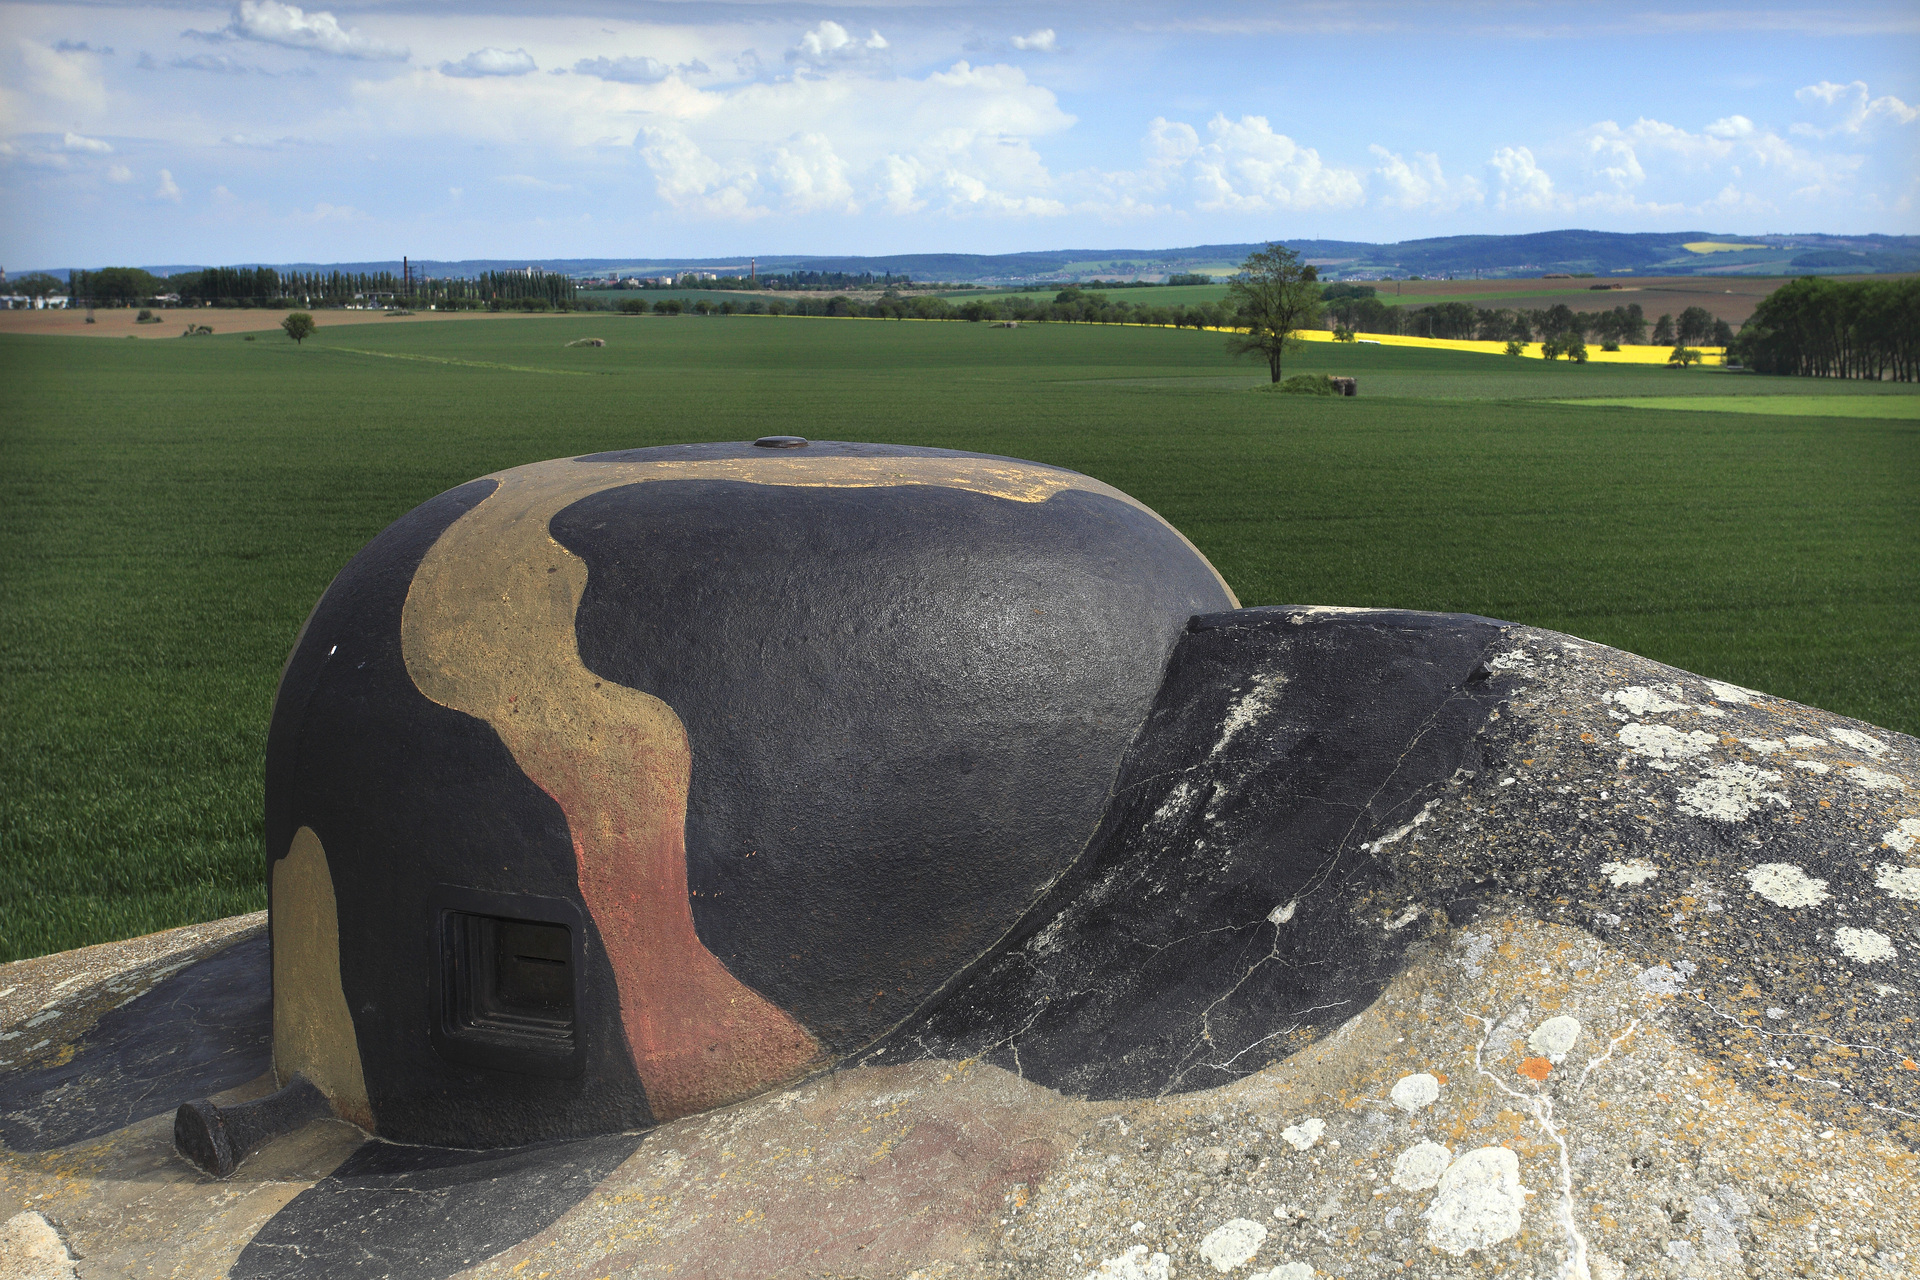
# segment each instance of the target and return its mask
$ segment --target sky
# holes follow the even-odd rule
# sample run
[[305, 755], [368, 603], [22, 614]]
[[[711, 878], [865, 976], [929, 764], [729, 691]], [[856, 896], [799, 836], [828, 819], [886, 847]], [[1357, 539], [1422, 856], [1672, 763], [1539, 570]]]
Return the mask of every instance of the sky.
[[1365, 0], [945, 4], [938, 1], [819, 5], [742, 0], [380, 0], [301, 7], [278, 0], [190, 3], [0, 3], [0, 265], [8, 269], [145, 264], [564, 257], [651, 258], [1166, 247], [1308, 237], [1379, 241], [1576, 227], [1618, 231], [1916, 233], [1920, 219], [1920, 2], [1858, 4]]

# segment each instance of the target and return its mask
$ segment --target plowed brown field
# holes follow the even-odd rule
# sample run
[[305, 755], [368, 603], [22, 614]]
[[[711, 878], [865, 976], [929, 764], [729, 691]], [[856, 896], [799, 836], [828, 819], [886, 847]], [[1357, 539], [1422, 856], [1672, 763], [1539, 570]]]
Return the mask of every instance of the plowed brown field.
[[[1485, 308], [1505, 307], [1543, 309], [1562, 303], [1576, 311], [1601, 311], [1638, 302], [1651, 322], [1663, 314], [1678, 315], [1689, 306], [1699, 306], [1736, 328], [1754, 313], [1761, 300], [1788, 281], [1785, 277], [1681, 276], [1673, 277], [1633, 277], [1616, 280], [1523, 278], [1490, 280], [1469, 279], [1373, 282], [1383, 300], [1409, 306], [1458, 300]], [[1889, 276], [1829, 277], [1842, 280], [1887, 280], [1905, 277]], [[1606, 289], [1590, 288], [1601, 283], [1614, 286]]]

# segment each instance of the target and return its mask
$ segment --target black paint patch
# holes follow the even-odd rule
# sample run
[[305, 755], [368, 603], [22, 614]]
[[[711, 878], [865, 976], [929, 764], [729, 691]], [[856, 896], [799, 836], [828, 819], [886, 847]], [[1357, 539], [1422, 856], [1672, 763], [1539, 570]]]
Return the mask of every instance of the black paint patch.
[[483, 1152], [366, 1143], [326, 1177], [298, 1195], [263, 1226], [241, 1253], [230, 1274], [233, 1280], [326, 1280], [347, 1275], [402, 1280], [441, 1280], [517, 1244], [545, 1228], [580, 1201], [638, 1148], [642, 1135], [623, 1133], [565, 1143]]
[[687, 828], [688, 877], [698, 935], [738, 978], [782, 1006], [834, 1050], [853, 1051], [896, 1023], [1003, 935], [1083, 848], [1100, 821], [1119, 762], [1150, 706], [1169, 652], [1191, 616], [1229, 603], [1214, 573], [1167, 525], [1137, 507], [1100, 494], [1068, 489], [1036, 504], [934, 485], [839, 488], [696, 480], [632, 484], [587, 496], [553, 518], [551, 533], [590, 566], [576, 627], [582, 660], [598, 675], [664, 699], [687, 725], [693, 757]]
[[1394, 858], [1422, 809], [1475, 764], [1476, 742], [1506, 681], [1489, 677], [1482, 660], [1508, 624], [1464, 615], [1252, 609], [1195, 619], [1173, 657], [1164, 687], [1123, 768], [1117, 798], [1088, 854], [1024, 922], [1009, 947], [962, 977], [942, 1002], [889, 1037], [880, 1062], [914, 1055], [985, 1058], [1050, 1086], [1099, 1098], [1138, 1097], [1218, 1086], [1262, 1069], [1364, 1010], [1402, 965], [1421, 911], [1399, 880]]
[[271, 999], [269, 942], [263, 934], [238, 943], [170, 977], [130, 1003], [100, 1016], [67, 1063], [23, 1072], [0, 1073], [0, 1139], [14, 1151], [45, 1151], [98, 1137], [154, 1115], [171, 1112], [182, 1101], [230, 1089], [262, 1075], [271, 1065]]
[[441, 968], [429, 906], [437, 886], [578, 900], [572, 841], [559, 806], [525, 776], [489, 724], [424, 698], [406, 671], [400, 636], [402, 609], [417, 566], [444, 530], [494, 491], [495, 481], [465, 484], [417, 508], [377, 537], [343, 569], [314, 611], [283, 677], [268, 745], [267, 842], [271, 861], [285, 855], [295, 829], [309, 825], [321, 839], [337, 891], [342, 986], [356, 1029], [362, 1069], [377, 1128], [388, 1139], [434, 1144], [505, 1145], [640, 1127], [652, 1120], [623, 1036], [612, 969], [590, 920], [579, 1012], [581, 1074], [564, 1079], [453, 1063], [429, 1044], [432, 978]]

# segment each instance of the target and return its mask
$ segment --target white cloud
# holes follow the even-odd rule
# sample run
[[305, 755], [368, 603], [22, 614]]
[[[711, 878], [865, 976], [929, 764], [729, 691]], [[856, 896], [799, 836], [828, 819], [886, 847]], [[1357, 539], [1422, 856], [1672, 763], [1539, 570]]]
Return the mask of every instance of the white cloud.
[[134, 174], [126, 165], [116, 164], [109, 168], [107, 175], [109, 181], [122, 184], [132, 181]]
[[112, 154], [115, 148], [103, 140], [87, 137], [69, 131], [65, 134], [62, 145], [64, 149], [70, 152], [83, 152], [97, 154]]
[[876, 31], [871, 29], [868, 38], [863, 41], [854, 36], [842, 25], [831, 20], [823, 20], [814, 28], [804, 33], [797, 45], [786, 53], [787, 62], [815, 67], [869, 63], [889, 47], [889, 42]]
[[1048, 91], [1030, 83], [1019, 69], [1007, 66], [975, 67], [964, 61], [923, 78], [874, 78], [838, 72], [706, 92], [659, 85], [654, 112], [679, 119], [646, 126], [635, 142], [664, 202], [681, 213], [712, 218], [756, 218], [778, 213], [943, 213], [956, 216], [1053, 216], [1067, 207], [1032, 141], [1073, 124]]
[[179, 204], [182, 198], [182, 191], [173, 178], [169, 170], [163, 168], [159, 172], [160, 183], [153, 194], [154, 198], [168, 200]]
[[1498, 188], [1495, 204], [1501, 210], [1511, 209], [1534, 212], [1550, 210], [1558, 204], [1551, 177], [1538, 166], [1531, 150], [1526, 147], [1505, 147], [1495, 152], [1488, 164], [1496, 176]]
[[618, 83], [643, 85], [660, 83], [675, 75], [683, 76], [709, 73], [710, 68], [698, 58], [675, 67], [649, 56], [624, 56], [611, 59], [602, 57], [577, 61], [573, 69], [576, 73]]
[[1361, 203], [1365, 195], [1359, 176], [1351, 170], [1326, 166], [1315, 149], [1301, 146], [1286, 135], [1274, 132], [1266, 117], [1248, 115], [1235, 122], [1219, 114], [1207, 126], [1209, 141], [1197, 148], [1190, 162], [1192, 185], [1199, 196], [1197, 207], [1203, 211], [1247, 213], [1284, 209], [1308, 210], [1350, 207]]
[[1456, 209], [1466, 204], [1481, 204], [1485, 198], [1482, 184], [1471, 175], [1449, 180], [1444, 174], [1438, 156], [1432, 153], [1417, 152], [1411, 162], [1377, 144], [1369, 146], [1369, 151], [1382, 162], [1373, 170], [1382, 193], [1374, 202], [1381, 207], [1439, 212]]
[[827, 135], [811, 132], [795, 138], [776, 149], [766, 168], [764, 184], [777, 195], [780, 205], [793, 212], [809, 212], [831, 209], [851, 213], [859, 210], [845, 162], [837, 153]]
[[274, 0], [240, 0], [233, 11], [229, 24], [214, 36], [248, 40], [345, 58], [367, 60], [405, 60], [408, 50], [387, 44], [356, 29], [343, 27], [332, 13], [323, 11], [308, 13], [297, 6]]
[[1023, 36], [1013, 36], [1010, 42], [1015, 49], [1030, 52], [1053, 53], [1058, 51], [1056, 32], [1051, 28], [1042, 28]]
[[[263, 70], [223, 54], [198, 54], [188, 57], [179, 57], [171, 60], [168, 65], [173, 68], [221, 74], [243, 75]], [[151, 67], [150, 61], [144, 65]]]
[[1805, 136], [1824, 137], [1840, 132], [1857, 135], [1870, 122], [1883, 119], [1899, 124], [1910, 124], [1920, 117], [1920, 107], [1912, 106], [1889, 94], [1873, 99], [1865, 82], [1858, 80], [1845, 84], [1824, 81], [1799, 89], [1794, 96], [1803, 103], [1820, 102], [1841, 112], [1840, 121], [1826, 128], [1797, 123], [1792, 131]]
[[509, 77], [525, 75], [538, 69], [534, 60], [523, 48], [510, 51], [494, 47], [486, 47], [468, 54], [457, 62], [447, 61], [440, 64], [439, 70], [444, 75], [462, 78]]
[[1749, 137], [1755, 133], [1756, 128], [1753, 122], [1743, 115], [1734, 114], [1715, 121], [1706, 126], [1703, 131], [1712, 137], [1730, 139]]
[[70, 128], [82, 119], [96, 118], [106, 112], [108, 97], [97, 59], [83, 54], [66, 53], [29, 41], [20, 41], [17, 46], [23, 68], [18, 82], [6, 86], [26, 101], [9, 101], [4, 124], [7, 132], [49, 128], [54, 120], [61, 120], [60, 129]]

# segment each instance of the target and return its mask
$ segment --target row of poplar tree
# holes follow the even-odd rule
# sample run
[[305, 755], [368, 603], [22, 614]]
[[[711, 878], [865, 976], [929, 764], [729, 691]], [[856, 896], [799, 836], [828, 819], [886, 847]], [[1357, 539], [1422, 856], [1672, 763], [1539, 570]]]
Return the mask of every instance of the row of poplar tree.
[[106, 268], [96, 271], [73, 271], [68, 284], [69, 298], [77, 306], [136, 306], [176, 295], [182, 304], [261, 308], [379, 306], [449, 309], [543, 309], [568, 307], [576, 301], [576, 282], [566, 275], [546, 272], [486, 272], [472, 278], [411, 278], [392, 272], [281, 272], [269, 267], [216, 267], [159, 277], [138, 268]]

